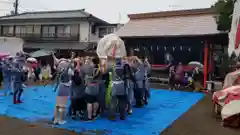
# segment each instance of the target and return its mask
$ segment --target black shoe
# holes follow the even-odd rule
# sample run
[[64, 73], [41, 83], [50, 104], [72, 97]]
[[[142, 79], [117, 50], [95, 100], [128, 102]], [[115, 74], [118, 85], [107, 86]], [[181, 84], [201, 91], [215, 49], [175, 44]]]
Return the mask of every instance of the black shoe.
[[128, 113], [128, 115], [132, 115], [132, 110], [129, 110]]
[[73, 119], [71, 120], [76, 120], [76, 117], [74, 116], [70, 117]]
[[87, 122], [92, 122], [93, 119], [88, 118], [83, 121]]
[[144, 100], [144, 104], [147, 105], [148, 105], [148, 101], [146, 100]]
[[93, 118], [94, 120], [98, 118], [99, 116], [98, 115], [94, 115]]
[[120, 120], [125, 120], [125, 117], [124, 116], [120, 116]]
[[141, 102], [141, 104], [137, 104], [133, 107], [138, 108], [142, 108], [144, 106]]

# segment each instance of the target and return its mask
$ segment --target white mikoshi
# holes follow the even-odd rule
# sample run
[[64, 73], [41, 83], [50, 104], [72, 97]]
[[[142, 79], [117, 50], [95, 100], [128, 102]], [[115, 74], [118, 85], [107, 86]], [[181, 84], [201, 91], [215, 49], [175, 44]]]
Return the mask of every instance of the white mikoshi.
[[[124, 42], [120, 37], [115, 34], [109, 34], [105, 36], [99, 41], [99, 42], [97, 46], [97, 51], [96, 49], [97, 54], [100, 59], [105, 58], [109, 57], [107, 56], [116, 57], [114, 58], [118, 57], [118, 58], [126, 56], [126, 50]], [[115, 56], [113, 56], [113, 50], [115, 47], [116, 45]]]
[[101, 69], [104, 73], [106, 70], [107, 63], [107, 59], [108, 57], [115, 58], [122, 58], [126, 56], [126, 50], [124, 42], [118, 35], [114, 34], [109, 34], [105, 36], [99, 41], [99, 42], [97, 46], [97, 50], [96, 51], [101, 63], [100, 64], [102, 68]]

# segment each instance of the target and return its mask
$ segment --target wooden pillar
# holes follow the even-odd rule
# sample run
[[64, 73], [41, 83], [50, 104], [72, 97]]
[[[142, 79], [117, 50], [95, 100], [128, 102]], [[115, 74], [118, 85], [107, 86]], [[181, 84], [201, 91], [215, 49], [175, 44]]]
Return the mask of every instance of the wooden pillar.
[[210, 80], [212, 80], [212, 74], [214, 69], [213, 65], [214, 67], [213, 58], [212, 60], [213, 54], [213, 45], [211, 44], [209, 44], [208, 49], [208, 75], [207, 79]]
[[204, 88], [206, 88], [207, 84], [206, 82], [208, 77], [208, 56], [209, 50], [208, 46], [207, 41], [205, 41], [204, 50]]

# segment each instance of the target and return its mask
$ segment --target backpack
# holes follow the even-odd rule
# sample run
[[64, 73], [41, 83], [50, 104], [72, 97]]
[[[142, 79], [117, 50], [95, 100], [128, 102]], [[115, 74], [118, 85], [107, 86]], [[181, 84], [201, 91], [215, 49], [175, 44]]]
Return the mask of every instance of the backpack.
[[72, 80], [74, 84], [79, 86], [80, 85], [82, 84], [82, 79], [80, 75], [80, 71], [79, 73], [76, 69], [74, 72], [74, 75], [72, 76]]

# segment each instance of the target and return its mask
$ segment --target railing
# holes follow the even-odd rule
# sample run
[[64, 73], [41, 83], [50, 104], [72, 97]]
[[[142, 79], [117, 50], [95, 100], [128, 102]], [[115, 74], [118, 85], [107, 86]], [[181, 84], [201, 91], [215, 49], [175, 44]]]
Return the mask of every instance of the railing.
[[79, 39], [79, 34], [75, 34], [63, 33], [57, 34], [59, 33], [55, 34], [57, 33], [52, 33], [36, 34], [26, 33], [22, 34], [22, 33], [20, 34], [16, 33], [15, 36], [18, 37], [19, 37], [25, 40], [26, 41], [78, 41]]
[[15, 35], [12, 33], [4, 33], [0, 36], [9, 37], [13, 37]]

